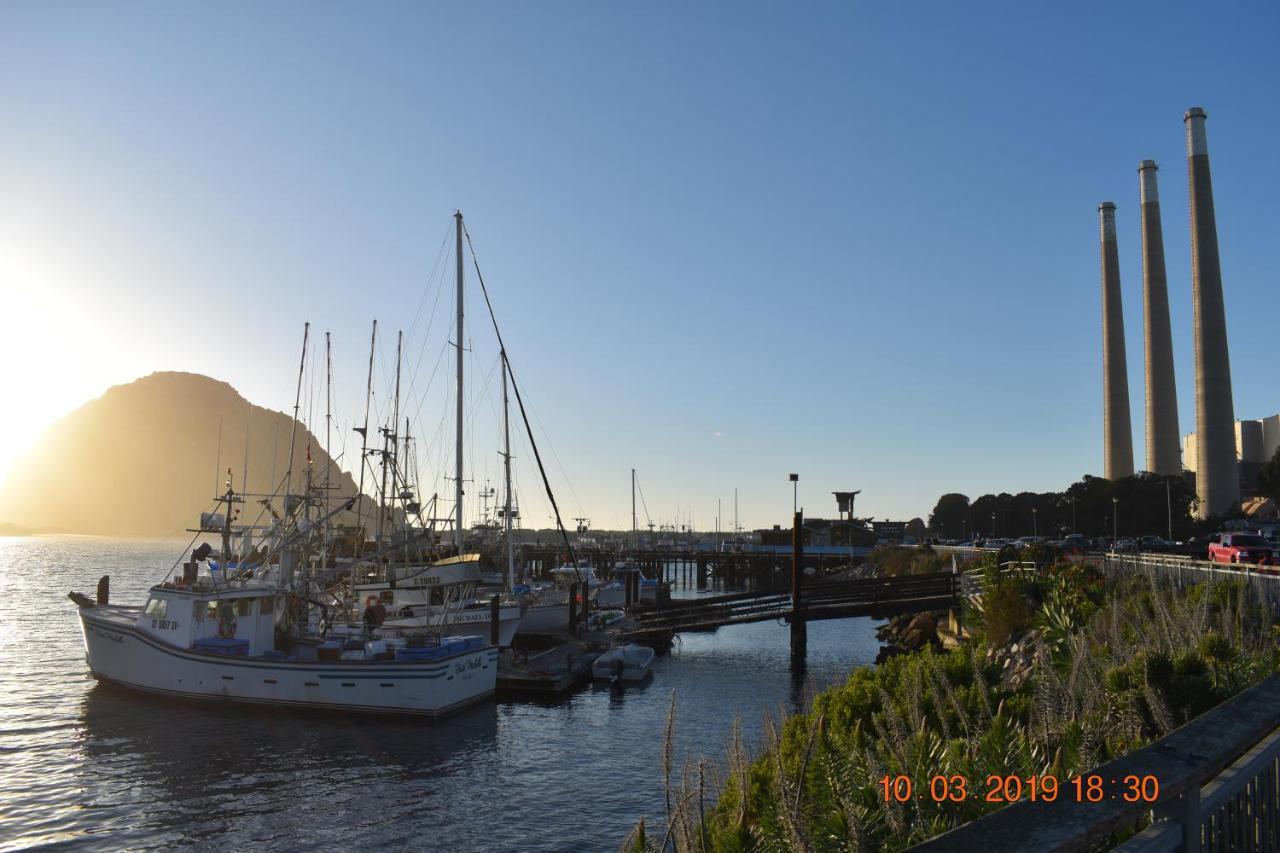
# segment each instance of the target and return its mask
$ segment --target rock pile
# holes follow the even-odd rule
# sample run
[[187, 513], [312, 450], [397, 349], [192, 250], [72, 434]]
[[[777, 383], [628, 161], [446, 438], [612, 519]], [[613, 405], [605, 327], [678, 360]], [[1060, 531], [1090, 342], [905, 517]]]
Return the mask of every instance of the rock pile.
[[880, 663], [895, 655], [919, 651], [929, 644], [936, 650], [943, 648], [937, 632], [937, 624], [940, 616], [928, 613], [918, 614], [905, 614], [893, 617], [877, 628], [877, 638], [884, 644], [877, 655], [876, 664]]

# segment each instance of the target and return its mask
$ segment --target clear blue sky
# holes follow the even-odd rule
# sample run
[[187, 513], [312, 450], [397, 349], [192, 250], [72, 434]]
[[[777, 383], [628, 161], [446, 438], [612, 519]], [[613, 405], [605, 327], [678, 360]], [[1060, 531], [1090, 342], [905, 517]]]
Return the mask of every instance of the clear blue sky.
[[[925, 516], [940, 493], [1056, 489], [1101, 468], [1101, 388], [1097, 202], [1114, 199], [1118, 208], [1136, 458], [1144, 459], [1137, 162], [1159, 161], [1182, 433], [1195, 428], [1183, 110], [1207, 108], [1238, 417], [1262, 417], [1280, 411], [1273, 361], [1280, 306], [1277, 200], [1280, 196], [1280, 6], [1270, 3], [567, 4], [96, 4], [0, 4], [0, 258], [5, 393], [28, 399], [33, 418], [3, 435], [5, 465], [50, 420], [114, 384], [159, 369], [195, 370], [229, 381], [257, 404], [289, 408], [303, 319], [335, 334], [335, 371], [347, 426], [360, 408], [369, 320], [406, 328], [430, 280], [454, 208], [464, 210], [524, 388], [562, 465], [552, 467], [570, 516], [582, 509], [599, 526], [629, 525], [629, 468], [638, 467], [651, 516], [712, 526], [720, 497], [728, 526], [735, 486], [747, 527], [786, 521], [790, 470], [801, 473], [801, 501], [810, 515], [834, 515], [833, 489], [862, 488], [858, 511], [878, 517]], [[493, 353], [480, 314], [470, 315], [481, 376]], [[410, 347], [425, 380], [442, 342]], [[496, 473], [492, 443], [474, 452]]]

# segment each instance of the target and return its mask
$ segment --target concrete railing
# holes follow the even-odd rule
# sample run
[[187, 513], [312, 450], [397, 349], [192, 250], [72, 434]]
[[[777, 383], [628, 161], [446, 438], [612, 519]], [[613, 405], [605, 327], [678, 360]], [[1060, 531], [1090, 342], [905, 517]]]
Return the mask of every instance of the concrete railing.
[[[1113, 833], [1134, 828], [1149, 817], [1153, 824], [1117, 848], [1131, 853], [1157, 851], [1280, 850], [1280, 675], [1274, 675], [1146, 747], [1104, 764], [1079, 777], [1098, 780], [1098, 801], [1075, 795], [1094, 787], [1061, 780], [1053, 800], [1023, 800], [911, 848], [924, 851], [979, 850], [989, 853], [1020, 851], [1076, 851], [1099, 849]], [[1156, 780], [1144, 793], [1153, 795], [1127, 799], [1128, 777]]]

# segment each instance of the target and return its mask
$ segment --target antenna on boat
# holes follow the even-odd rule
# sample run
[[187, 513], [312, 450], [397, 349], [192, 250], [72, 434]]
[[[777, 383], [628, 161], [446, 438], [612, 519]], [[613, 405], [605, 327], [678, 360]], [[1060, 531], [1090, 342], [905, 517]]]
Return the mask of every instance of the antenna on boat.
[[455, 212], [456, 230], [456, 341], [457, 353], [456, 376], [456, 472], [455, 495], [455, 541], [458, 557], [462, 556], [464, 544], [463, 525], [463, 440], [464, 418], [464, 355], [463, 351], [464, 315], [463, 215], [460, 210]]

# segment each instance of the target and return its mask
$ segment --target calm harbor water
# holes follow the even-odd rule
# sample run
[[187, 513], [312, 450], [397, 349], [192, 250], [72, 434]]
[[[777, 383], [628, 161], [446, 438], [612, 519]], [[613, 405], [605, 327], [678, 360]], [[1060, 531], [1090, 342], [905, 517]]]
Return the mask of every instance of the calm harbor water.
[[659, 824], [664, 810], [659, 750], [671, 691], [677, 693], [677, 763], [686, 757], [719, 760], [735, 713], [750, 743], [758, 742], [764, 713], [794, 708], [805, 692], [843, 680], [852, 668], [874, 660], [877, 647], [871, 619], [848, 619], [811, 624], [804, 684], [789, 668], [789, 631], [772, 621], [688, 636], [657, 662], [651, 684], [622, 692], [589, 687], [558, 703], [489, 702], [437, 723], [330, 716], [162, 699], [98, 685], [88, 672], [74, 606], [65, 597], [72, 588], [91, 594], [99, 575], [112, 575], [112, 601], [136, 604], [177, 558], [180, 545], [62, 536], [0, 539], [0, 851], [38, 846], [117, 850], [194, 846], [296, 848], [318, 845], [445, 850], [614, 850], [639, 817]]

